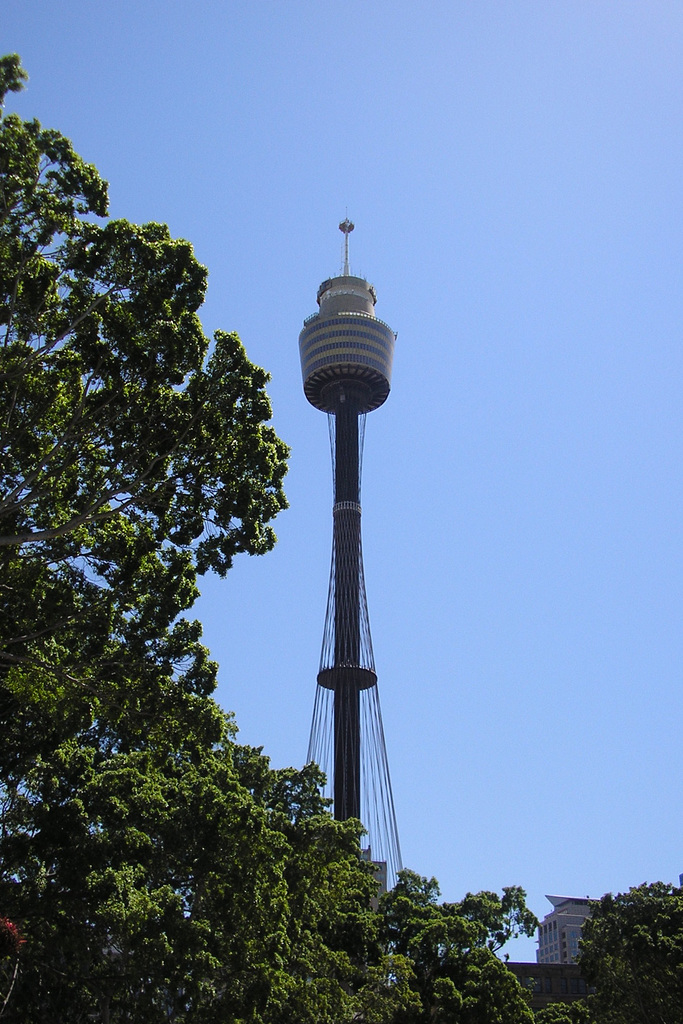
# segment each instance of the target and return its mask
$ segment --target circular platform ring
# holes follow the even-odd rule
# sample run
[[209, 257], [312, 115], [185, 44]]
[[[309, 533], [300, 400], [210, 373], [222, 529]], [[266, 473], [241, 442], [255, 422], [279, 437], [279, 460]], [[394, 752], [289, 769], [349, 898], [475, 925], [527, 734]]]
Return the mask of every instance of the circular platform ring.
[[335, 690], [339, 684], [353, 685], [359, 690], [369, 689], [377, 684], [377, 675], [373, 670], [354, 666], [338, 666], [321, 670], [318, 674], [317, 681], [319, 685], [327, 689]]

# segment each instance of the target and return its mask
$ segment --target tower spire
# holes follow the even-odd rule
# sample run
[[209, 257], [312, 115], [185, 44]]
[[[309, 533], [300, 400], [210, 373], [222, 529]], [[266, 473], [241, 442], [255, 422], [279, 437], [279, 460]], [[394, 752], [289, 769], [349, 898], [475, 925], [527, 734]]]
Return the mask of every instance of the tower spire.
[[347, 216], [339, 225], [339, 229], [344, 233], [344, 257], [343, 276], [350, 276], [349, 258], [349, 235], [354, 229], [354, 225]]

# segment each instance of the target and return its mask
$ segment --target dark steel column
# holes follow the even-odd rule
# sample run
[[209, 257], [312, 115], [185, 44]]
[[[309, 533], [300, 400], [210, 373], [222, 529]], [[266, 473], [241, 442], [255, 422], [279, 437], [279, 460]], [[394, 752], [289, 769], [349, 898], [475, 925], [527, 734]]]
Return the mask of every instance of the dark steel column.
[[360, 666], [360, 523], [359, 437], [358, 424], [360, 403], [363, 396], [351, 385], [341, 385], [337, 392], [335, 406], [335, 495], [334, 516], [335, 586], [334, 785], [334, 814], [336, 819], [360, 818], [360, 693], [357, 670]]

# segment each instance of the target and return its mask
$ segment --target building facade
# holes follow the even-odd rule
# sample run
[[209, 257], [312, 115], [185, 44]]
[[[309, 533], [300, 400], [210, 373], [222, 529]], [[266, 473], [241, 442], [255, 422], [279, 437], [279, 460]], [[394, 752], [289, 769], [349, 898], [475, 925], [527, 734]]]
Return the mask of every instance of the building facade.
[[554, 908], [540, 923], [538, 931], [538, 939], [537, 964], [571, 964], [576, 963], [583, 924], [590, 915], [590, 898], [584, 898], [546, 895]]
[[591, 990], [582, 976], [578, 965], [570, 963], [540, 964], [507, 961], [506, 966], [517, 978], [522, 986], [530, 992], [531, 999], [530, 1004], [534, 1012], [554, 1003], [569, 1003], [579, 1000], [585, 1000]]

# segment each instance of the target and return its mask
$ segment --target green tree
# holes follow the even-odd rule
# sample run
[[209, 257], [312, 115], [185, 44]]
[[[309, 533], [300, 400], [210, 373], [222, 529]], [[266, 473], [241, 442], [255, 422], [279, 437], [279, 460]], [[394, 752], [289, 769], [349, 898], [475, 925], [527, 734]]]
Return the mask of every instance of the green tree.
[[412, 989], [419, 998], [419, 1010], [413, 1008], [405, 1018], [406, 1022], [442, 1021], [463, 1024], [515, 1024], [533, 1020], [526, 994], [514, 977], [493, 953], [503, 937], [521, 933], [532, 934], [537, 921], [525, 907], [523, 891], [517, 888], [505, 890], [502, 899], [491, 893], [468, 894], [460, 904], [438, 903], [439, 889], [435, 879], [427, 879], [409, 871], [402, 871], [396, 887], [382, 899], [383, 932], [388, 954], [401, 956], [410, 964], [414, 973]]
[[270, 824], [267, 808], [250, 796], [233, 764], [231, 736], [228, 731], [214, 748], [189, 742], [182, 747], [103, 754], [99, 748], [75, 739], [63, 743], [50, 758], [40, 758], [25, 780], [22, 795], [5, 813], [0, 898], [13, 916], [22, 921], [28, 939], [8, 1020], [128, 1021], [207, 1020], [255, 1020], [285, 997], [288, 981], [282, 968], [287, 958], [288, 895], [282, 871], [289, 850], [283, 835]]
[[[62, 1022], [182, 1022], [278, 1024], [340, 1024], [354, 1020], [359, 1005], [375, 1006], [375, 1021], [390, 1022], [386, 1011], [397, 991], [393, 976], [380, 985], [380, 967], [375, 967], [377, 923], [368, 903], [375, 883], [359, 855], [358, 824], [333, 822], [320, 795], [320, 772], [316, 769], [272, 771], [260, 751], [235, 745], [232, 722], [222, 715], [222, 736], [212, 746], [187, 735], [180, 745], [171, 726], [165, 750], [161, 730], [148, 748], [126, 752], [106, 751], [83, 736], [63, 743], [49, 758], [39, 759], [11, 806], [5, 806], [1, 841], [0, 904], [23, 925], [27, 938], [21, 973], [6, 1017], [8, 1021]], [[375, 999], [362, 990], [372, 982]]]
[[570, 1003], [560, 1002], [548, 1005], [535, 1014], [535, 1024], [596, 1024], [596, 1020], [589, 1006], [583, 1000]]
[[366, 995], [358, 996], [368, 982], [368, 972], [371, 968], [377, 1003], [383, 994], [393, 994], [393, 982], [383, 990], [380, 981], [381, 970], [375, 969], [381, 960], [377, 915], [371, 910], [371, 898], [378, 890], [369, 866], [360, 859], [360, 825], [357, 821], [337, 822], [330, 817], [327, 801], [321, 795], [325, 779], [317, 766], [310, 764], [301, 771], [287, 769], [271, 772], [266, 761], [254, 748], [238, 748], [236, 753], [241, 777], [257, 800], [268, 806], [271, 824], [277, 827], [286, 841], [289, 854], [283, 869], [289, 903], [287, 974], [291, 982], [287, 999], [278, 1012], [277, 1024], [341, 1024], [353, 1021]]
[[[197, 596], [196, 575], [210, 569], [224, 575], [238, 552], [262, 553], [275, 543], [270, 521], [286, 505], [282, 487], [287, 450], [266, 422], [272, 414], [265, 390], [268, 374], [250, 363], [236, 335], [217, 332], [211, 349], [197, 315], [206, 288], [206, 273], [187, 242], [172, 240], [165, 225], [106, 221], [107, 187], [94, 167], [81, 159], [63, 135], [11, 114], [0, 121], [0, 310], [0, 576], [0, 666], [7, 683], [10, 716], [27, 688], [43, 685], [46, 674], [97, 702], [102, 687], [133, 673], [177, 679], [189, 692], [210, 692], [216, 671], [199, 643], [200, 627], [180, 618]], [[0, 62], [1, 104], [7, 91], [20, 88], [25, 76], [15, 56]]]
[[[208, 696], [215, 683], [215, 668], [200, 642], [201, 626], [182, 617], [197, 596], [197, 573], [225, 573], [238, 552], [263, 553], [275, 543], [270, 521], [286, 505], [282, 487], [287, 450], [270, 427], [265, 372], [250, 363], [236, 335], [218, 332], [210, 346], [197, 316], [207, 279], [188, 242], [172, 240], [164, 225], [106, 221], [107, 185], [61, 134], [11, 114], [0, 118], [0, 669], [0, 907], [25, 933], [20, 973], [5, 1017], [23, 1021], [134, 1020], [265, 1020], [284, 1002], [293, 982], [287, 971], [292, 913], [284, 867], [293, 852], [274, 808], [250, 791], [226, 718]], [[0, 59], [0, 106], [27, 78], [16, 56]], [[353, 862], [341, 840], [328, 856], [345, 856]], [[309, 792], [307, 816], [321, 812]]]
[[583, 926], [579, 960], [582, 973], [597, 990], [591, 1003], [598, 1024], [680, 1024], [683, 1020], [683, 889], [659, 882], [637, 886], [619, 895], [607, 894], [593, 905], [591, 918]]
[[538, 925], [538, 920], [533, 913], [526, 905], [526, 894], [520, 886], [503, 887], [502, 898], [493, 892], [483, 891], [475, 894], [467, 893], [464, 899], [457, 905], [459, 913], [479, 929], [479, 942], [494, 952], [498, 950], [510, 940], [522, 935], [533, 936]]

